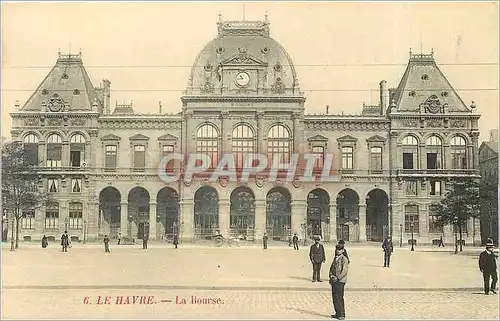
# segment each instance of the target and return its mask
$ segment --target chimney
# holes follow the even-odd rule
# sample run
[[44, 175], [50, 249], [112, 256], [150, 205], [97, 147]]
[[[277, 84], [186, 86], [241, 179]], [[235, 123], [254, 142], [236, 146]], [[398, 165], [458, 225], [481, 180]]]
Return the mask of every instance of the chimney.
[[380, 99], [381, 113], [383, 114], [387, 108], [389, 103], [389, 94], [387, 88], [387, 82], [384, 80], [382, 80], [379, 85], [380, 87]]
[[159, 114], [162, 114], [162, 103], [163, 102], [159, 101]]
[[490, 133], [489, 141], [492, 142], [498, 142], [499, 134], [499, 133], [498, 129], [492, 129], [494, 130], [490, 130], [489, 135]]
[[103, 102], [105, 114], [109, 115], [110, 113], [110, 81], [106, 79], [104, 79], [103, 82]]
[[329, 114], [329, 105], [326, 105], [326, 114]]

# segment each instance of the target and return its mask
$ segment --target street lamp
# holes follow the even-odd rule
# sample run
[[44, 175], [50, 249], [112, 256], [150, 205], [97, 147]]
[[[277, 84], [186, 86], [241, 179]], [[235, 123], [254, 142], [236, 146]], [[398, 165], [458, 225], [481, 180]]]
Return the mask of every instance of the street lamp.
[[411, 225], [411, 251], [414, 251], [414, 224], [412, 221], [410, 227]]
[[403, 225], [404, 224], [400, 223], [400, 247], [402, 247], [403, 238], [402, 233], [403, 235]]
[[87, 243], [86, 242], [86, 234], [87, 222], [85, 219], [83, 222], [83, 244]]

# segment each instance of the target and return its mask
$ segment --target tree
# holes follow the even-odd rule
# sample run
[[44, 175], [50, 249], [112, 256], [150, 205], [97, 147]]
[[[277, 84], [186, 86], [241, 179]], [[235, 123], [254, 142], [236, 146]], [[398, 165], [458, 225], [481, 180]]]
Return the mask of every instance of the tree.
[[[434, 213], [436, 216], [438, 222], [444, 225], [450, 224], [454, 226], [455, 231], [456, 232], [457, 228], [462, 241], [463, 224], [473, 217], [478, 217], [480, 205], [479, 192], [479, 184], [475, 179], [469, 178], [456, 178], [451, 181], [451, 187], [440, 202], [433, 206]], [[460, 242], [460, 251], [462, 251], [462, 242]], [[457, 244], [455, 244], [456, 248], [457, 253]]]
[[26, 165], [25, 157], [30, 153], [26, 153], [22, 143], [14, 141], [5, 144], [2, 148], [2, 203], [4, 211], [8, 212], [15, 221], [15, 249], [19, 249], [19, 224], [25, 210], [33, 210], [46, 204], [49, 199], [47, 194], [38, 188], [39, 176], [32, 165]]

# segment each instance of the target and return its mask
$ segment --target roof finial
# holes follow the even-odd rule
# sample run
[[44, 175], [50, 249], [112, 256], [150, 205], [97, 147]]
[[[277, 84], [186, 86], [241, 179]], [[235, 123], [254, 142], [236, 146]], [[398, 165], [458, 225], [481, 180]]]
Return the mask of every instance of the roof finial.
[[411, 59], [412, 53], [412, 49], [410, 46], [409, 51], [409, 55]]
[[82, 48], [80, 48], [79, 53], [80, 57], [82, 54]]
[[62, 56], [61, 55], [61, 52], [59, 47], [58, 49], [58, 57]]
[[431, 54], [433, 57], [434, 53], [434, 48], [431, 48]]
[[218, 22], [221, 23], [223, 22], [223, 16], [221, 12], [219, 10], [218, 18]]
[[264, 21], [265, 23], [269, 23], [268, 15], [268, 11], [266, 9], [265, 13], [265, 17]]

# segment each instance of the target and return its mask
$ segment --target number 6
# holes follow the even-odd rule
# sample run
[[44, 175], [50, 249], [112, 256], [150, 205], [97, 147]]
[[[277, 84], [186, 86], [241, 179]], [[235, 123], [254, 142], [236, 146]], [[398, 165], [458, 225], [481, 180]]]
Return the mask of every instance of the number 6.
[[89, 304], [89, 297], [84, 297], [83, 303], [85, 304]]

